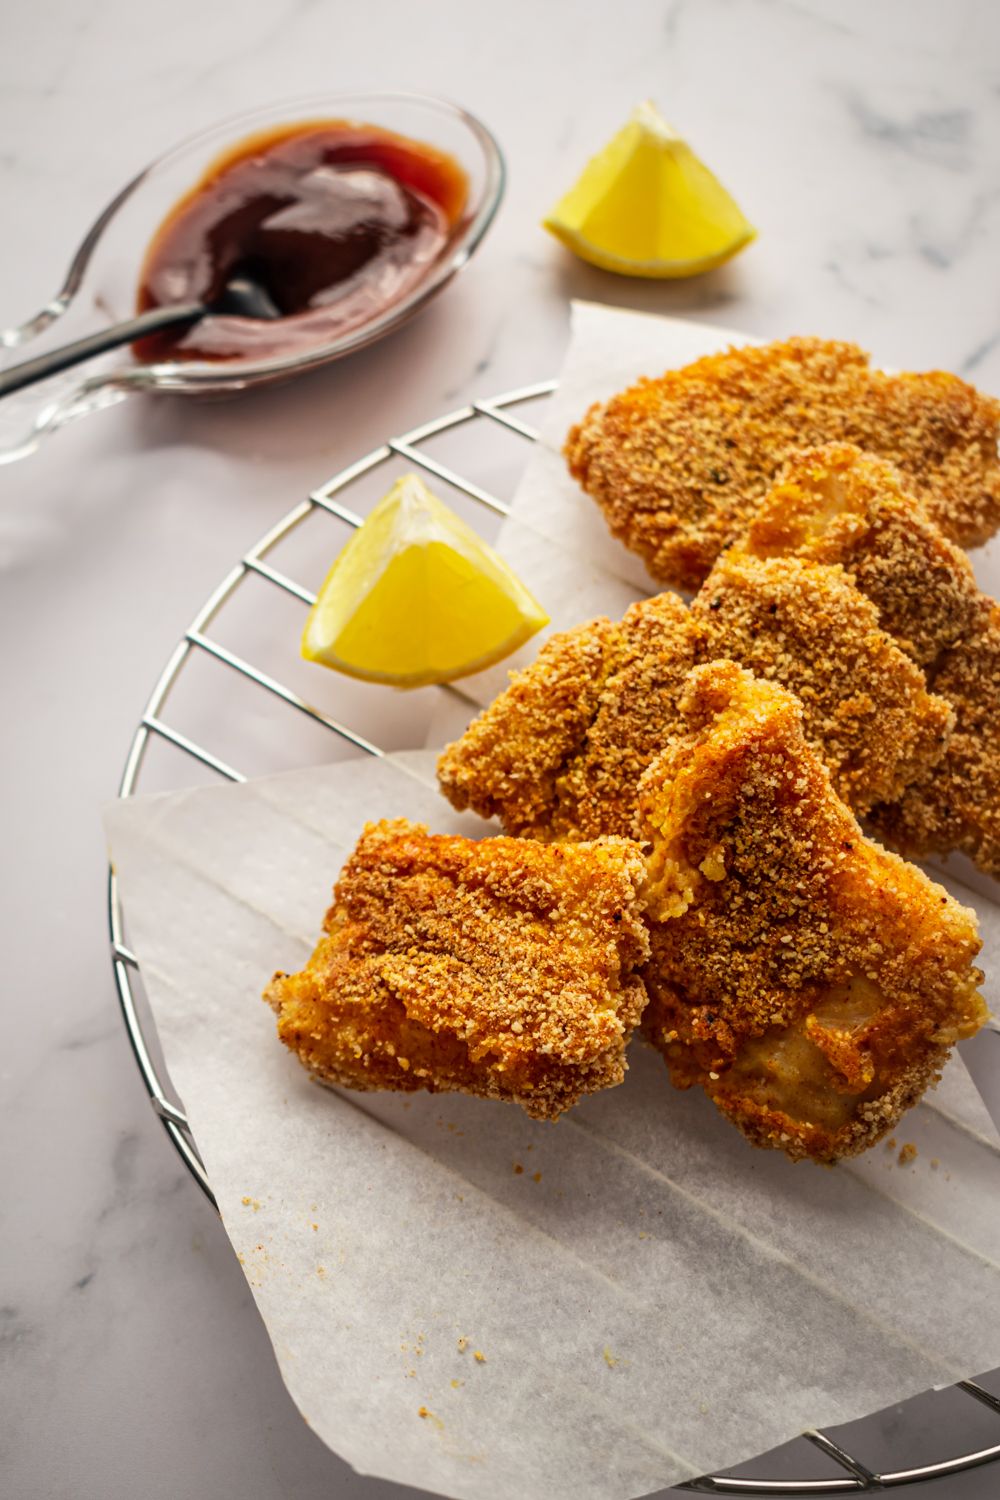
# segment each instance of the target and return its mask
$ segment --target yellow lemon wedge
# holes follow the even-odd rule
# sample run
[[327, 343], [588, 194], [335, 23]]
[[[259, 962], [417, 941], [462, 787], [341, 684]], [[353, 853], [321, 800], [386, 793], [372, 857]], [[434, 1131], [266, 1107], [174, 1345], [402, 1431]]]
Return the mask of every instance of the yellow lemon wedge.
[[727, 191], [648, 100], [637, 107], [629, 121], [589, 163], [576, 183], [543, 221], [545, 227], [584, 260], [599, 267], [627, 275], [654, 278], [690, 277], [723, 264], [756, 237], [756, 232]]
[[303, 633], [301, 651], [304, 658], [361, 679], [407, 688], [447, 682], [491, 666], [519, 647], [548, 622], [548, 617], [502, 559], [414, 475], [406, 475], [394, 484], [337, 556], [310, 611]]

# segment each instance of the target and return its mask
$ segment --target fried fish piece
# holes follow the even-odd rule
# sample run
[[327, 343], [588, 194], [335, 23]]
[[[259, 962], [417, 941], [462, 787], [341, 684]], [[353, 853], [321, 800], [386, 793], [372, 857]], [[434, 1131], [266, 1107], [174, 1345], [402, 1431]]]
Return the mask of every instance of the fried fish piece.
[[868, 816], [878, 834], [905, 852], [919, 855], [960, 851], [968, 855], [986, 873], [1000, 878], [1000, 605], [982, 597], [978, 619], [965, 638], [943, 654], [934, 673], [934, 692], [953, 706], [956, 722], [940, 765], [914, 781], [896, 801], [873, 808]]
[[875, 808], [870, 818], [880, 834], [908, 853], [964, 851], [988, 873], [1000, 876], [1000, 607], [980, 591], [966, 554], [946, 538], [891, 464], [842, 443], [794, 453], [748, 529], [744, 546], [758, 557], [794, 556], [843, 564], [857, 588], [877, 606], [880, 624], [926, 672], [933, 693], [950, 704], [956, 723], [940, 763], [912, 777], [904, 792], [882, 799], [893, 805]]
[[803, 699], [807, 735], [831, 766], [839, 791], [860, 809], [896, 796], [940, 757], [952, 719], [946, 703], [927, 694], [922, 674], [878, 626], [876, 609], [853, 588], [840, 569], [792, 560], [762, 561], [730, 553], [721, 560], [689, 611], [676, 595], [664, 594], [632, 606], [619, 625], [602, 618], [550, 639], [534, 664], [514, 675], [510, 685], [441, 756], [437, 770], [442, 791], [455, 807], [499, 817], [507, 833], [546, 839], [594, 838], [604, 834], [633, 836], [638, 779], [681, 723], [678, 704], [681, 686], [692, 665], [719, 657], [732, 658], [786, 685]]
[[893, 464], [847, 443], [832, 443], [792, 452], [776, 482], [761, 503], [740, 545], [757, 558], [794, 557], [845, 567], [856, 587], [876, 605], [881, 625], [918, 664], [932, 672], [943, 652], [968, 634], [975, 624], [981, 597], [968, 556], [943, 533]]
[[846, 441], [892, 460], [947, 537], [965, 547], [982, 543], [1000, 527], [1000, 403], [953, 375], [939, 371], [891, 375], [870, 369], [868, 356], [854, 344], [795, 337], [785, 342], [731, 349], [652, 379], [647, 378], [605, 402], [594, 405], [568, 435], [565, 452], [571, 472], [602, 510], [613, 534], [643, 558], [654, 579], [695, 591], [721, 552], [743, 532], [791, 449], [829, 441]]
[[868, 840], [833, 790], [828, 772], [804, 739], [801, 708], [788, 692], [724, 661], [694, 669], [681, 701], [688, 726], [647, 770], [640, 786], [640, 829], [650, 847], [646, 893], [652, 952], [643, 972], [650, 998], [642, 1031], [664, 1057], [676, 1087], [699, 1085], [753, 1144], [826, 1163], [864, 1151], [884, 1135], [937, 1077], [954, 1041], [974, 1034], [987, 1017], [973, 961], [980, 948], [974, 917], [917, 869]]
[[565, 847], [499, 837], [480, 841], [428, 834], [425, 826], [394, 820], [367, 825], [336, 885], [321, 940], [304, 970], [294, 975], [276, 973], [263, 995], [277, 1013], [279, 1038], [323, 1081], [358, 1089], [456, 1091], [517, 1102], [534, 1118], [555, 1119], [583, 1095], [619, 1084], [626, 1070], [625, 1048], [647, 998], [636, 969], [650, 951], [638, 896], [645, 868], [637, 845], [617, 838]]
[[459, 740], [445, 748], [437, 767], [443, 795], [459, 810], [470, 807], [484, 817], [498, 816], [507, 833], [544, 839], [574, 839], [633, 834], [636, 785], [676, 724], [679, 687], [695, 660], [688, 609], [677, 595], [666, 593], [632, 606], [619, 624], [602, 617], [550, 638], [532, 665], [512, 675], [509, 687], [475, 719]]
[[948, 703], [928, 692], [924, 675], [881, 627], [876, 607], [857, 590], [842, 568], [795, 558], [756, 558], [734, 547], [721, 556], [690, 608], [699, 633], [696, 651], [700, 663], [726, 657], [789, 689], [801, 699], [805, 737], [823, 755], [838, 793], [859, 813], [877, 803], [896, 799], [910, 782], [930, 772], [943, 756], [954, 718]]

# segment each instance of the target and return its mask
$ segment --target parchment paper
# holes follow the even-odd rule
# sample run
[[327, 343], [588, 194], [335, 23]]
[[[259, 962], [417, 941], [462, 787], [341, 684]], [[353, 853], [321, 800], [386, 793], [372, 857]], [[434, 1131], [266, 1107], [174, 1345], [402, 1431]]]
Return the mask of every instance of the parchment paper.
[[[913, 1393], [1000, 1364], [1000, 1142], [960, 1060], [897, 1132], [897, 1144], [830, 1171], [752, 1149], [698, 1093], [674, 1092], [659, 1057], [635, 1042], [625, 1085], [589, 1100], [555, 1126], [530, 1121], [517, 1108], [454, 1096], [351, 1094], [317, 1087], [278, 1042], [260, 992], [274, 969], [300, 967], [316, 939], [334, 878], [367, 819], [404, 814], [442, 831], [493, 832], [475, 818], [455, 816], [433, 788], [433, 754], [414, 752], [115, 804], [106, 819], [131, 945], [137, 953], [172, 1079], [186, 1107], [229, 1233], [267, 1327], [288, 1389], [317, 1434], [360, 1471], [469, 1500], [624, 1500], [745, 1459], [814, 1426], [844, 1422]], [[590, 525], [590, 505], [562, 477], [555, 455], [567, 425], [593, 397], [731, 339], [717, 330], [581, 308], [573, 347], [580, 355], [500, 538], [549, 581], [538, 593], [560, 627], [597, 610], [616, 615], [651, 584], [635, 575], [637, 564]], [[989, 967], [1000, 961], [1000, 910], [984, 894], [976, 897]], [[918, 1156], [901, 1167], [897, 1149], [914, 1142]], [[567, 544], [581, 566], [561, 567]]]

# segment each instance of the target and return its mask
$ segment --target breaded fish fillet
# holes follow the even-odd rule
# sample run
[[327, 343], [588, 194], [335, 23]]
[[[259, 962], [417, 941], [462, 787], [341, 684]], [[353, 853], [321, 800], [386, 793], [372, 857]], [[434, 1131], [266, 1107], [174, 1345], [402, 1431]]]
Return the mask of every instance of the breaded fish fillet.
[[762, 501], [739, 545], [759, 558], [793, 557], [843, 566], [858, 589], [877, 606], [880, 624], [916, 662], [931, 672], [944, 651], [969, 634], [978, 613], [981, 596], [967, 555], [946, 537], [894, 465], [851, 444], [833, 443], [791, 452], [777, 481]]
[[619, 838], [561, 847], [505, 838], [481, 840], [429, 835], [424, 827], [399, 820], [369, 824], [339, 877], [322, 937], [306, 968], [296, 975], [275, 974], [264, 995], [277, 1013], [279, 1037], [323, 1081], [359, 1089], [458, 1091], [517, 1102], [534, 1118], [555, 1118], [586, 1093], [619, 1084], [626, 1070], [625, 1048], [647, 998], [635, 969], [650, 951], [637, 895], [645, 867], [637, 846]]
[[1000, 605], [983, 598], [979, 618], [966, 637], [940, 657], [934, 676], [934, 692], [953, 706], [956, 723], [940, 765], [914, 781], [897, 801], [871, 809], [870, 820], [878, 834], [905, 852], [919, 855], [963, 851], [985, 872], [1000, 878]]
[[853, 344], [795, 337], [786, 342], [732, 349], [638, 384], [590, 410], [568, 436], [565, 451], [571, 472], [601, 508], [613, 533], [643, 558], [654, 579], [692, 590], [698, 589], [722, 550], [743, 532], [791, 449], [829, 441], [846, 441], [892, 460], [947, 537], [965, 547], [982, 543], [1000, 527], [1000, 403], [945, 372], [891, 375], [870, 369], [867, 355]]
[[779, 482], [764, 500], [746, 535], [745, 547], [759, 557], [794, 556], [843, 564], [857, 587], [877, 606], [881, 625], [925, 670], [934, 695], [947, 700], [955, 715], [955, 727], [940, 763], [916, 776], [894, 806], [877, 808], [871, 817], [879, 832], [910, 854], [963, 850], [987, 872], [1000, 876], [1000, 607], [980, 592], [967, 556], [945, 537], [890, 464], [847, 445], [829, 445], [791, 455]]
[[805, 735], [827, 763], [837, 792], [859, 813], [877, 803], [896, 799], [910, 782], [925, 774], [941, 759], [952, 724], [952, 711], [943, 700], [928, 693], [923, 673], [880, 627], [877, 608], [859, 593], [842, 569], [795, 558], [758, 559], [733, 547], [722, 556], [691, 605], [691, 614], [699, 632], [695, 655], [700, 663], [726, 657], [789, 689], [801, 699]]
[[986, 1018], [973, 961], [980, 947], [974, 917], [917, 869], [866, 839], [803, 735], [801, 708], [788, 692], [724, 661], [694, 670], [681, 701], [688, 727], [647, 770], [640, 787], [641, 831], [651, 847], [646, 895], [653, 953], [643, 971], [650, 998], [642, 1030], [666, 1059], [674, 1084], [685, 1089], [697, 1083], [754, 1144], [825, 1162], [865, 1150], [877, 1141], [936, 1078], [953, 1042], [973, 1034]]
[[681, 685], [692, 666], [724, 655], [784, 684], [803, 699], [807, 735], [830, 765], [838, 790], [860, 809], [894, 797], [940, 758], [952, 717], [946, 703], [927, 694], [922, 674], [878, 626], [876, 612], [838, 569], [794, 560], [763, 561], [729, 553], [720, 562], [689, 611], [676, 595], [664, 594], [633, 606], [618, 626], [602, 618], [550, 639], [533, 665], [514, 675], [510, 685], [439, 758], [440, 787], [453, 805], [499, 818], [508, 833], [543, 838], [593, 838], [602, 834], [633, 835], [638, 780], [680, 722], [678, 702]]
[[512, 675], [509, 687], [476, 718], [458, 741], [446, 747], [437, 764], [442, 793], [460, 810], [470, 807], [484, 817], [498, 816], [507, 833], [545, 839], [590, 839], [605, 834], [632, 836], [638, 779], [676, 725], [679, 688], [694, 662], [694, 640], [687, 608], [677, 595], [664, 594], [632, 606], [619, 624], [602, 617], [551, 638], [531, 666]]

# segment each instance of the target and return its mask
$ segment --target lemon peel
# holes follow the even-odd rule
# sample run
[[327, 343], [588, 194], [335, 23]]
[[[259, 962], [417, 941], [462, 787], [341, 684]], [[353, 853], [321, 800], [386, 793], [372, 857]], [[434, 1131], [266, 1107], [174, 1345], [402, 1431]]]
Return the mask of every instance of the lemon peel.
[[603, 269], [628, 275], [652, 278], [678, 278], [696, 275], [721, 265], [756, 238], [756, 232], [729, 193], [648, 100], [636, 107], [629, 121], [587, 165], [576, 183], [542, 222], [545, 227], [580, 258]]
[[415, 475], [405, 475], [394, 484], [335, 559], [311, 609], [302, 635], [301, 654], [308, 660], [363, 680], [410, 688], [451, 681], [488, 667], [513, 652], [548, 622], [548, 617], [506, 563]]

